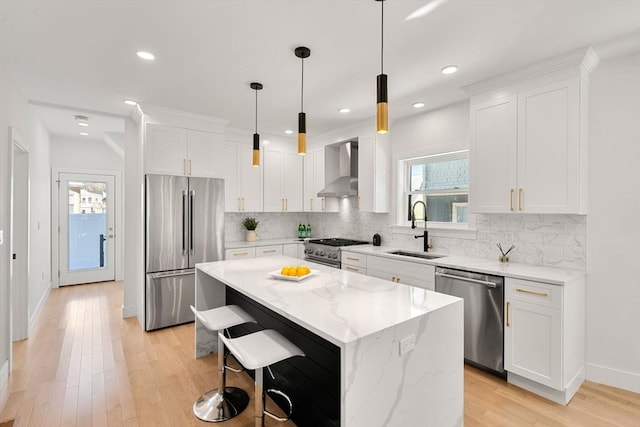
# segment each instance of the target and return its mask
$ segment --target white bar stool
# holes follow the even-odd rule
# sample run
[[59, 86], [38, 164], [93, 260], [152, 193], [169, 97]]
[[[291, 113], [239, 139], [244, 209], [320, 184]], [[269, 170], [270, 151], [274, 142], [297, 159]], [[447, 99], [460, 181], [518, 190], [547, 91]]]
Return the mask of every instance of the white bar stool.
[[285, 418], [279, 417], [265, 409], [265, 393], [263, 387], [263, 369], [270, 365], [294, 356], [305, 356], [303, 351], [275, 330], [267, 329], [236, 338], [226, 338], [219, 332], [218, 336], [233, 355], [245, 368], [255, 370], [255, 426], [260, 427], [264, 425], [264, 414], [279, 421], [288, 421], [293, 411], [293, 405], [289, 397], [281, 391], [271, 389], [267, 391], [278, 394], [286, 399], [290, 410]]
[[226, 386], [226, 359], [224, 342], [221, 338], [225, 329], [245, 323], [257, 323], [255, 319], [239, 307], [235, 305], [229, 305], [203, 311], [199, 311], [191, 305], [191, 309], [207, 330], [218, 332], [218, 388], [209, 391], [200, 396], [193, 406], [193, 411], [197, 418], [210, 422], [221, 422], [233, 418], [241, 412], [248, 406], [249, 398], [247, 392], [239, 388]]

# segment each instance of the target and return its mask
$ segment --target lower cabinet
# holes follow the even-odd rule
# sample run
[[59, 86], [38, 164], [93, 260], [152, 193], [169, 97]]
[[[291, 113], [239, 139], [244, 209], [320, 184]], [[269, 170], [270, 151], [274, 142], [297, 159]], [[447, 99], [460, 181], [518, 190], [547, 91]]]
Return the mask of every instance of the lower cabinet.
[[508, 374], [508, 381], [562, 404], [568, 403], [584, 380], [584, 312], [585, 300], [584, 286], [576, 283], [567, 283], [563, 286], [520, 279], [505, 278], [505, 293], [504, 366]]
[[416, 262], [411, 262], [399, 260], [394, 260], [384, 257], [368, 256], [367, 265], [368, 263], [367, 275], [393, 281], [394, 282], [418, 287], [432, 291], [435, 291], [435, 266]]
[[284, 244], [282, 246], [282, 254], [287, 256], [300, 259], [304, 259], [304, 245], [302, 243]]
[[250, 247], [248, 248], [226, 249], [225, 252], [225, 260], [239, 259], [250, 258], [255, 258], [255, 247]]
[[229, 249], [225, 249], [225, 260], [263, 257], [279, 255], [284, 255], [300, 259], [304, 259], [304, 251], [302, 243], [293, 243], [291, 244], [281, 244], [249, 247]]
[[362, 254], [358, 253], [345, 251], [341, 251], [341, 269], [357, 273], [367, 275], [367, 255]]

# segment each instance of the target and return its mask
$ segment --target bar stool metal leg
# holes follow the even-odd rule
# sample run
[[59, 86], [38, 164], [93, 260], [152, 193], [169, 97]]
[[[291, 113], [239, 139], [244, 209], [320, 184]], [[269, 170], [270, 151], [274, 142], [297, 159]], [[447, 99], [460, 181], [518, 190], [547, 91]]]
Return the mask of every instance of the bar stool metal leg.
[[226, 381], [225, 358], [225, 346], [219, 334], [218, 339], [218, 362], [217, 364], [219, 385], [218, 389], [211, 390], [203, 394], [193, 405], [193, 412], [200, 420], [211, 422], [222, 422], [234, 417], [242, 411], [248, 406], [249, 400], [248, 394], [242, 389], [235, 387], [226, 387]]

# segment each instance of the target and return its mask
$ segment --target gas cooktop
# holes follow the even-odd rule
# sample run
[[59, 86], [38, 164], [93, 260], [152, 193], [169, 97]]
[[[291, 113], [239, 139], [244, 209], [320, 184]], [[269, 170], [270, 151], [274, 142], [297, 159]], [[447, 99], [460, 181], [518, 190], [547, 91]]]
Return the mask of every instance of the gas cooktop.
[[347, 246], [367, 244], [370, 242], [350, 239], [336, 238], [329, 238], [327, 239], [315, 239], [309, 240], [309, 244], [310, 243], [325, 245], [335, 247]]

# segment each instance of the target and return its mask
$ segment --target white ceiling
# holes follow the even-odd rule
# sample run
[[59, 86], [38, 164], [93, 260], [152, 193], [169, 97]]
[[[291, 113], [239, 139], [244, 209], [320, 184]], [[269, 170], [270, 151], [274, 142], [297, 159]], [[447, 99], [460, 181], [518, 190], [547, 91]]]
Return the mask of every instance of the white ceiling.
[[[303, 45], [311, 48], [311, 57], [305, 60], [304, 108], [310, 137], [375, 115], [375, 79], [380, 70], [380, 3], [372, 0], [75, 0], [62, 1], [0, 0], [0, 65], [9, 72], [31, 103], [70, 107], [46, 119], [50, 106], [38, 109], [51, 133], [78, 132], [73, 116], [84, 111], [128, 116], [133, 108], [122, 104], [125, 97], [145, 103], [229, 119], [232, 127], [249, 130], [254, 128], [254, 91], [248, 87], [253, 80], [265, 84], [259, 95], [259, 133], [281, 135], [285, 129], [296, 129], [300, 100], [300, 60], [294, 56], [293, 48]], [[389, 107], [392, 120], [465, 99], [460, 87], [579, 48], [594, 44], [599, 55], [606, 55], [611, 40], [632, 37], [631, 49], [640, 49], [640, 0], [386, 0], [384, 70], [389, 76]], [[430, 3], [438, 6], [426, 16], [408, 20], [406, 16]], [[135, 56], [140, 49], [155, 53], [156, 61], [146, 63]], [[461, 71], [448, 77], [440, 73], [441, 67], [456, 63]], [[425, 101], [426, 107], [419, 111], [410, 107], [414, 101]], [[339, 114], [339, 107], [351, 107], [351, 114]]]

